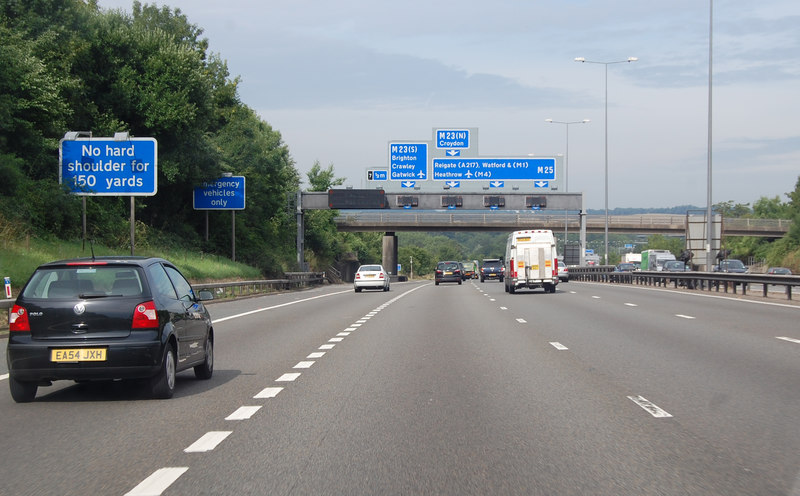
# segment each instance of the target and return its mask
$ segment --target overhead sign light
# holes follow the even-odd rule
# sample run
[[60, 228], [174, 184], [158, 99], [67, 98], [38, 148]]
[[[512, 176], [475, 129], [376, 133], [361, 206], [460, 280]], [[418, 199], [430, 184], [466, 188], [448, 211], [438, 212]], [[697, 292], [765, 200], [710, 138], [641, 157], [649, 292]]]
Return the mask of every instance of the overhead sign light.
[[441, 198], [441, 206], [450, 208], [461, 207], [463, 206], [463, 200], [462, 196], [452, 195], [442, 195]]
[[525, 200], [525, 204], [527, 208], [532, 208], [537, 209], [546, 208], [547, 204], [547, 198], [544, 196], [526, 196]]
[[483, 201], [484, 207], [491, 207], [495, 208], [500, 207], [505, 207], [505, 200], [504, 196], [498, 195], [483, 196]]
[[419, 203], [419, 196], [403, 195], [398, 195], [396, 198], [396, 202], [398, 206], [403, 207], [418, 207]]

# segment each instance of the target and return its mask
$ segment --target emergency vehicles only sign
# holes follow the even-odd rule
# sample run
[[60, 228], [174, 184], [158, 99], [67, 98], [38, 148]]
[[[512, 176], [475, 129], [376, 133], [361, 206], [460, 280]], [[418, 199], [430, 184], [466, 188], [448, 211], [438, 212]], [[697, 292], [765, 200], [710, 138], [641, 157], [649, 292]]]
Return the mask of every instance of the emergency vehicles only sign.
[[142, 196], [154, 196], [157, 191], [157, 141], [153, 138], [132, 138], [122, 141], [116, 141], [111, 138], [78, 138], [74, 140], [62, 139], [60, 143], [60, 155], [59, 182], [69, 188], [71, 193], [77, 195]]

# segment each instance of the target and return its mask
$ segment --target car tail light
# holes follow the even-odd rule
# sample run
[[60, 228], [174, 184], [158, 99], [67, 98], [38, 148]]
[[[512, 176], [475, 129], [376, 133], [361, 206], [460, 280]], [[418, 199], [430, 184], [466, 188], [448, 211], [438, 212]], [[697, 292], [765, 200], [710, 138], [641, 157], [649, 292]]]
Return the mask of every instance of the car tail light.
[[30, 326], [26, 309], [15, 304], [12, 309], [9, 315], [9, 330], [12, 332], [30, 332]]
[[382, 271], [379, 276], [380, 279], [384, 279], [385, 277], [385, 275]]
[[150, 301], [139, 303], [134, 310], [132, 325], [132, 329], [138, 329], [157, 328], [159, 324], [157, 313], [154, 301], [150, 300]]
[[358, 271], [355, 275], [355, 279], [357, 280], [360, 279], [360, 274]]

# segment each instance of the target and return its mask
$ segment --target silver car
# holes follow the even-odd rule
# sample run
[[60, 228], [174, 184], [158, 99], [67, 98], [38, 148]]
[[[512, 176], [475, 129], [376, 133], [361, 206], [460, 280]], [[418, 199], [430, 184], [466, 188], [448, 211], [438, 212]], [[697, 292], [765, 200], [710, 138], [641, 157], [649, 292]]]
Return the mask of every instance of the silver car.
[[355, 274], [354, 283], [354, 288], [355, 292], [361, 292], [362, 289], [381, 289], [384, 291], [390, 291], [390, 278], [388, 274], [380, 264], [371, 264], [369, 265], [361, 265]]

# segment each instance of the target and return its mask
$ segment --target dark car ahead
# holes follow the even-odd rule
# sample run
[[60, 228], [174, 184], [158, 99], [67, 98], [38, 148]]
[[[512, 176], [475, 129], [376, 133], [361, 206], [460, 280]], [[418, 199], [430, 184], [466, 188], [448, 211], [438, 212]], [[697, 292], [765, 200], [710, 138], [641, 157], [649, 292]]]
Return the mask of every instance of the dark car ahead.
[[462, 267], [460, 262], [454, 261], [439, 261], [435, 270], [435, 285], [438, 285], [442, 282], [457, 282], [459, 285], [462, 284]]
[[637, 270], [637, 268], [635, 264], [627, 262], [624, 262], [619, 264], [614, 268], [615, 273], [616, 272], [633, 272]]
[[669, 272], [684, 272], [691, 271], [691, 268], [685, 262], [676, 260], [671, 260], [673, 261], [668, 261], [664, 262], [662, 271]]
[[748, 268], [743, 263], [743, 262], [737, 259], [724, 259], [717, 265], [713, 267], [713, 272], [738, 273], [748, 273]]
[[55, 380], [149, 379], [153, 397], [168, 398], [174, 394], [176, 372], [193, 367], [197, 379], [208, 379], [212, 376], [214, 335], [210, 316], [202, 301], [214, 298], [210, 292], [202, 291], [196, 295], [190, 284], [173, 264], [163, 259], [130, 256], [66, 260], [44, 264], [38, 267], [19, 295], [10, 313], [7, 355], [11, 395], [16, 402], [29, 402], [35, 398], [38, 387], [50, 385]]
[[493, 279], [502, 282], [504, 281], [504, 268], [502, 260], [498, 259], [484, 259], [480, 269], [480, 282], [483, 282], [487, 279]]

